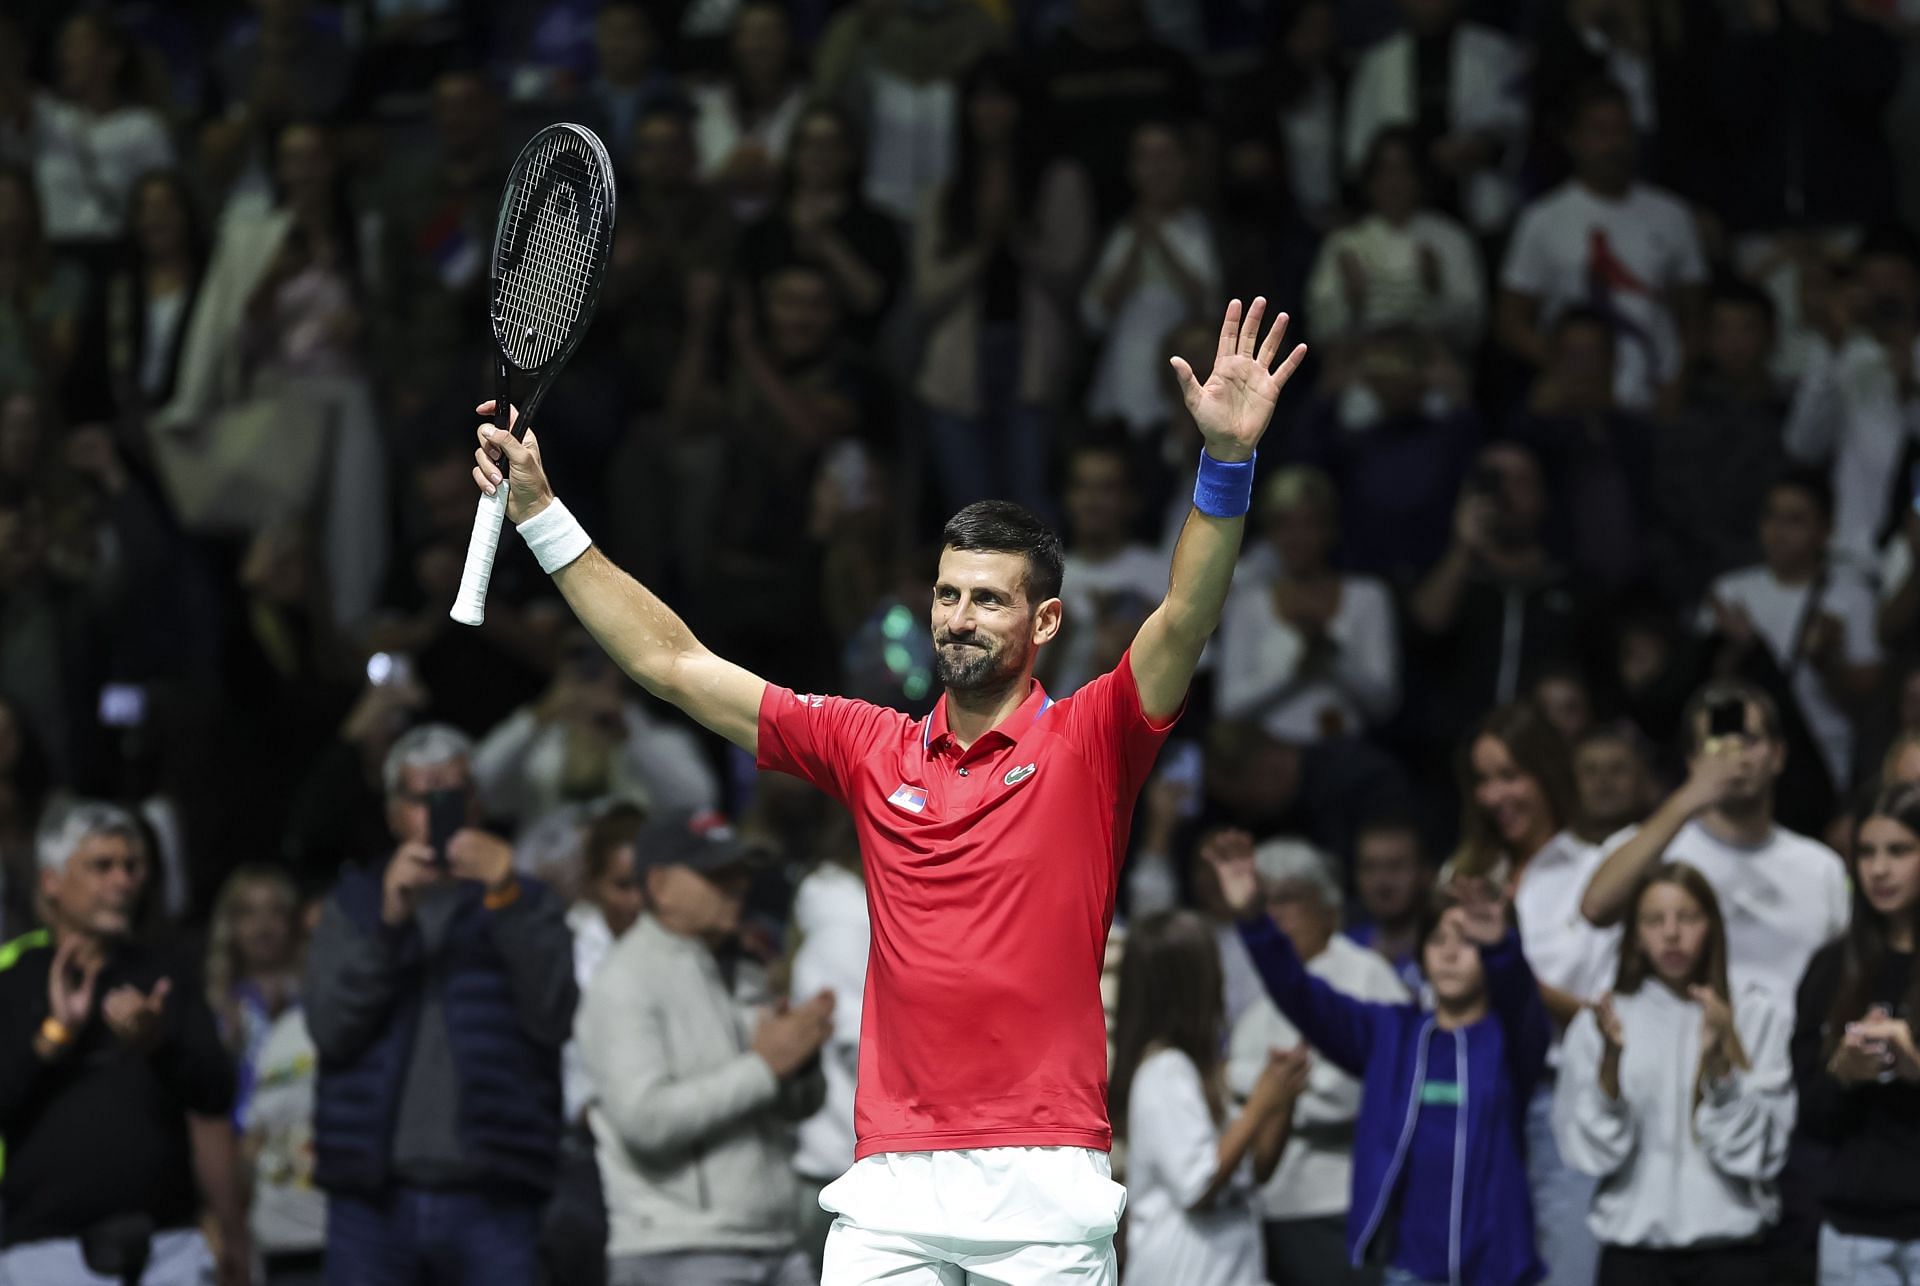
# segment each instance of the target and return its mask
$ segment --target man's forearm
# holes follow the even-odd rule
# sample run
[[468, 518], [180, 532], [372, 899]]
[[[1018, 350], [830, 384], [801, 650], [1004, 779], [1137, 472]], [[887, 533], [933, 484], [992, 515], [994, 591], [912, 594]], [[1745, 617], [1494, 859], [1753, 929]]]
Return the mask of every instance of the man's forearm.
[[1595, 926], [1606, 928], [1618, 923], [1625, 913], [1632, 891], [1645, 870], [1658, 860], [1696, 810], [1683, 791], [1672, 796], [1643, 824], [1638, 832], [1605, 860], [1592, 877], [1580, 903], [1581, 914]]
[[1165, 606], [1175, 633], [1202, 646], [1219, 625], [1243, 539], [1245, 517], [1219, 518], [1191, 509], [1174, 551]]
[[189, 1114], [188, 1120], [194, 1170], [205, 1204], [215, 1220], [223, 1245], [244, 1246], [247, 1235], [246, 1201], [241, 1182], [242, 1172], [234, 1129], [227, 1117]]
[[581, 622], [616, 663], [651, 694], [671, 701], [673, 669], [680, 658], [700, 648], [698, 640], [677, 614], [652, 592], [593, 547], [553, 576], [553, 581]]

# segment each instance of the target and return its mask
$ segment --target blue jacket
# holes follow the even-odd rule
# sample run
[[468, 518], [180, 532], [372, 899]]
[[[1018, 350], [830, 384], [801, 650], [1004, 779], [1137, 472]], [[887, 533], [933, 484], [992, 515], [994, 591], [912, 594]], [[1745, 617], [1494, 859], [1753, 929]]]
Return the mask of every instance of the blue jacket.
[[[389, 1184], [397, 1115], [428, 989], [437, 990], [457, 1070], [460, 1141], [481, 1182], [540, 1195], [552, 1190], [562, 1129], [560, 1053], [575, 1001], [570, 951], [550, 966], [563, 973], [546, 1037], [530, 1035], [478, 885], [464, 889], [441, 949], [429, 960], [415, 924], [392, 930], [381, 921], [382, 869], [349, 867], [332, 897], [355, 933], [330, 950], [384, 954], [387, 960], [370, 975], [357, 978], [323, 966], [319, 941], [310, 965], [311, 1021], [328, 988], [315, 981], [324, 972], [337, 988], [384, 990], [385, 998], [358, 997], [355, 1003], [371, 1007], [361, 1024], [366, 1034], [330, 1057], [316, 1027], [316, 1043], [322, 1045], [314, 1127], [316, 1184], [329, 1191], [377, 1195]], [[521, 879], [525, 911], [543, 910], [554, 895], [540, 883]]]
[[[1527, 1286], [1546, 1275], [1534, 1244], [1524, 1145], [1526, 1108], [1544, 1068], [1551, 1037], [1550, 1021], [1514, 933], [1483, 952], [1491, 1012], [1488, 1017], [1454, 1033], [1465, 1055], [1454, 1072], [1462, 1096], [1451, 1206], [1412, 1195], [1400, 1204], [1398, 1220], [1445, 1220], [1453, 1286]], [[1392, 1212], [1394, 1192], [1411, 1140], [1435, 1017], [1414, 1005], [1365, 1002], [1343, 995], [1307, 972], [1290, 943], [1267, 916], [1240, 924], [1241, 936], [1273, 1001], [1317, 1052], [1364, 1083], [1353, 1148], [1353, 1185], [1347, 1223], [1347, 1245], [1352, 1263], [1363, 1264]]]

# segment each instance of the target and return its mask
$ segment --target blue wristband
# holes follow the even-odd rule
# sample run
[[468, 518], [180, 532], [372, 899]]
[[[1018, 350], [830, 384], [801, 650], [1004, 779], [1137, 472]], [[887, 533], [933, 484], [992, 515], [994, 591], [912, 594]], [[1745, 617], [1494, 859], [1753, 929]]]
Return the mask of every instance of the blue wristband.
[[1251, 507], [1252, 489], [1257, 450], [1252, 458], [1242, 462], [1225, 462], [1215, 459], [1203, 449], [1197, 471], [1193, 500], [1194, 506], [1203, 513], [1216, 518], [1230, 519], [1246, 515]]

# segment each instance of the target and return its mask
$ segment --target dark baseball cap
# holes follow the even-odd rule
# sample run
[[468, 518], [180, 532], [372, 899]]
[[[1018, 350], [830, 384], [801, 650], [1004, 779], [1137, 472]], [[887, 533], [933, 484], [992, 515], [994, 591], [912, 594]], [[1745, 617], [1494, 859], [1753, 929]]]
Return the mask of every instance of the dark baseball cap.
[[634, 840], [636, 866], [640, 871], [656, 866], [683, 865], [704, 874], [753, 864], [765, 857], [764, 849], [743, 839], [722, 814], [712, 810], [695, 811], [682, 809], [656, 814], [644, 825]]

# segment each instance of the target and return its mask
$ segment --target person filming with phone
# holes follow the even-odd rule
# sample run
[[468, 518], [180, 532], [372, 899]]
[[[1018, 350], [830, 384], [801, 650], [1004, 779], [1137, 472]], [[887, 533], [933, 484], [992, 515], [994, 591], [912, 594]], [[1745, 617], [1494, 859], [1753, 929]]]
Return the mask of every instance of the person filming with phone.
[[328, 1192], [328, 1282], [438, 1283], [442, 1286], [532, 1286], [536, 1279], [541, 1207], [555, 1180], [562, 1126], [560, 1050], [570, 1034], [577, 995], [570, 934], [560, 898], [540, 882], [515, 874], [509, 843], [478, 828], [469, 739], [454, 728], [430, 723], [397, 740], [384, 763], [387, 821], [396, 846], [383, 864], [348, 868], [329, 897], [311, 947], [304, 997], [320, 1062], [314, 1125], [315, 1181]]

